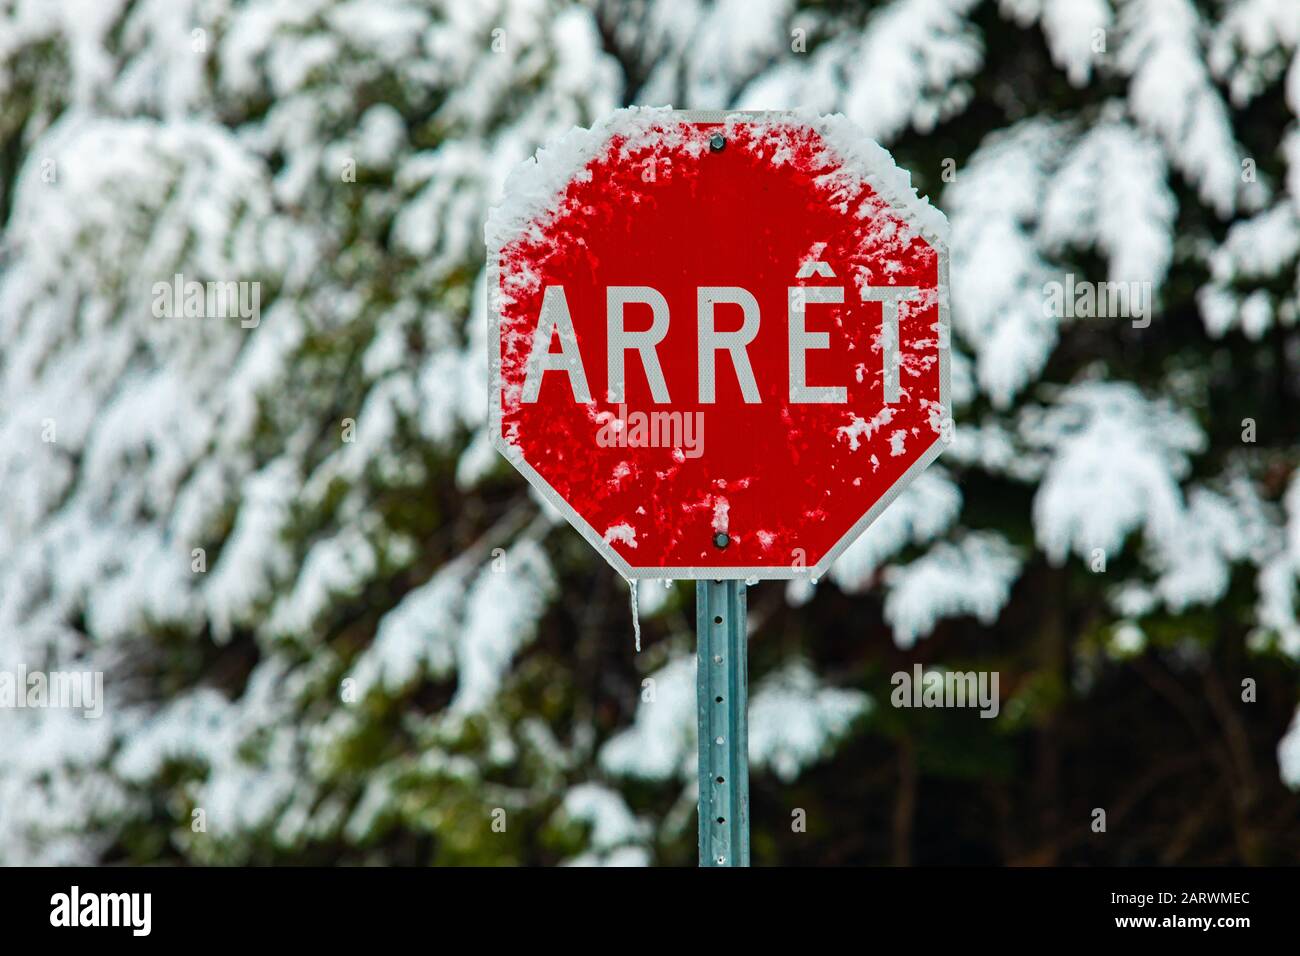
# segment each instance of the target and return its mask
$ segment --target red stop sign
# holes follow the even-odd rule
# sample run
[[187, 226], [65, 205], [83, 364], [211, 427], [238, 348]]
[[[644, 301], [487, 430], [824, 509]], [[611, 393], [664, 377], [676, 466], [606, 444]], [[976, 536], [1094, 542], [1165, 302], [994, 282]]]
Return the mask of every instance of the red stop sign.
[[793, 114], [714, 114], [625, 109], [591, 131], [577, 130], [515, 171], [488, 224], [492, 442], [625, 577], [774, 578], [821, 572], [941, 450], [950, 433], [946, 220], [915, 193], [886, 152], [840, 118]]

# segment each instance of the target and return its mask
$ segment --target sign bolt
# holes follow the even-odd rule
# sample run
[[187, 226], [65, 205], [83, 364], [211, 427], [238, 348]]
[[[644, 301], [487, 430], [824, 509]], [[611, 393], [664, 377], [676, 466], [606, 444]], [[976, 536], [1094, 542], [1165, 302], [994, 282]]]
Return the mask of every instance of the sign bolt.
[[713, 133], [710, 138], [709, 143], [711, 150], [717, 152], [723, 150], [726, 144], [726, 138], [720, 133]]
[[713, 542], [716, 548], [720, 549], [724, 549], [729, 545], [730, 539], [728, 534], [724, 532], [716, 532], [713, 538]]

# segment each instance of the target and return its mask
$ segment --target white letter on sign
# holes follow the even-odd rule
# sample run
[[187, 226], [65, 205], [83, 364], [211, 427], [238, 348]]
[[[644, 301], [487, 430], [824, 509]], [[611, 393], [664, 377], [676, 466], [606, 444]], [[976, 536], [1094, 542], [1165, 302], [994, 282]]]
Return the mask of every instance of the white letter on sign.
[[[697, 293], [699, 402], [712, 404], [716, 399], [716, 351], [722, 347], [729, 351], [745, 403], [757, 403], [761, 401], [746, 347], [756, 337], [760, 322], [759, 306], [753, 295], [741, 287], [698, 287]], [[743, 308], [743, 323], [739, 330], [731, 332], [717, 332], [714, 327], [714, 305], [719, 302], [737, 304]]]
[[882, 317], [883, 403], [890, 404], [898, 402], [900, 398], [899, 368], [900, 364], [899, 341], [899, 301], [919, 298], [919, 288], [897, 286], [873, 287], [864, 285], [861, 290], [862, 301], [882, 302]]
[[[576, 340], [576, 336], [563, 286], [546, 286], [527, 362], [522, 402], [533, 403], [537, 401], [544, 374], [548, 371], [567, 371], [575, 402], [586, 404], [592, 401]], [[562, 353], [550, 353], [550, 345], [554, 332], [558, 329]]]
[[[612, 286], [607, 289], [607, 401], [618, 403], [625, 401], [625, 380], [624, 353], [632, 348], [639, 351], [654, 403], [668, 403], [670, 399], [655, 347], [666, 335], [669, 325], [668, 304], [660, 292], [648, 286]], [[624, 306], [629, 302], [649, 304], [654, 312], [651, 328], [642, 332], [627, 332], [624, 327]]]
[[806, 351], [816, 349], [827, 349], [829, 345], [829, 334], [825, 332], [809, 332], [804, 325], [805, 303], [842, 304], [844, 300], [844, 287], [788, 287], [789, 363], [789, 385], [790, 401], [796, 403], [843, 403], [847, 401], [847, 388], [842, 386], [809, 387], [806, 383]]

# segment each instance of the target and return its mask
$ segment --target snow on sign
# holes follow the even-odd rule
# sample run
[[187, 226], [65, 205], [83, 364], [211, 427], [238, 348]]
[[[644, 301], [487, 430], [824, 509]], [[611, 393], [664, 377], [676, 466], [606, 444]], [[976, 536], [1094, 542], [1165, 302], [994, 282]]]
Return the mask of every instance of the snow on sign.
[[951, 427], [948, 379], [948, 271], [945, 217], [918, 196], [887, 153], [841, 118], [794, 113], [705, 113], [633, 108], [589, 130], [575, 130], [514, 171], [488, 223], [491, 437], [497, 447], [625, 577], [738, 579], [819, 575], [940, 451]]

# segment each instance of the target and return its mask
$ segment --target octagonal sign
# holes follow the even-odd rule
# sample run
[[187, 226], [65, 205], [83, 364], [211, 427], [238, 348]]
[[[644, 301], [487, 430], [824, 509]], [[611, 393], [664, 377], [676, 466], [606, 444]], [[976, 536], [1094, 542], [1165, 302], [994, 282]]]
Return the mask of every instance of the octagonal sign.
[[620, 573], [630, 578], [781, 578], [821, 573], [940, 451], [951, 434], [948, 358], [948, 270], [945, 217], [917, 195], [888, 154], [839, 117], [783, 113], [698, 113], [630, 108], [590, 130], [575, 130], [514, 172], [487, 225], [491, 437], [494, 444]]

